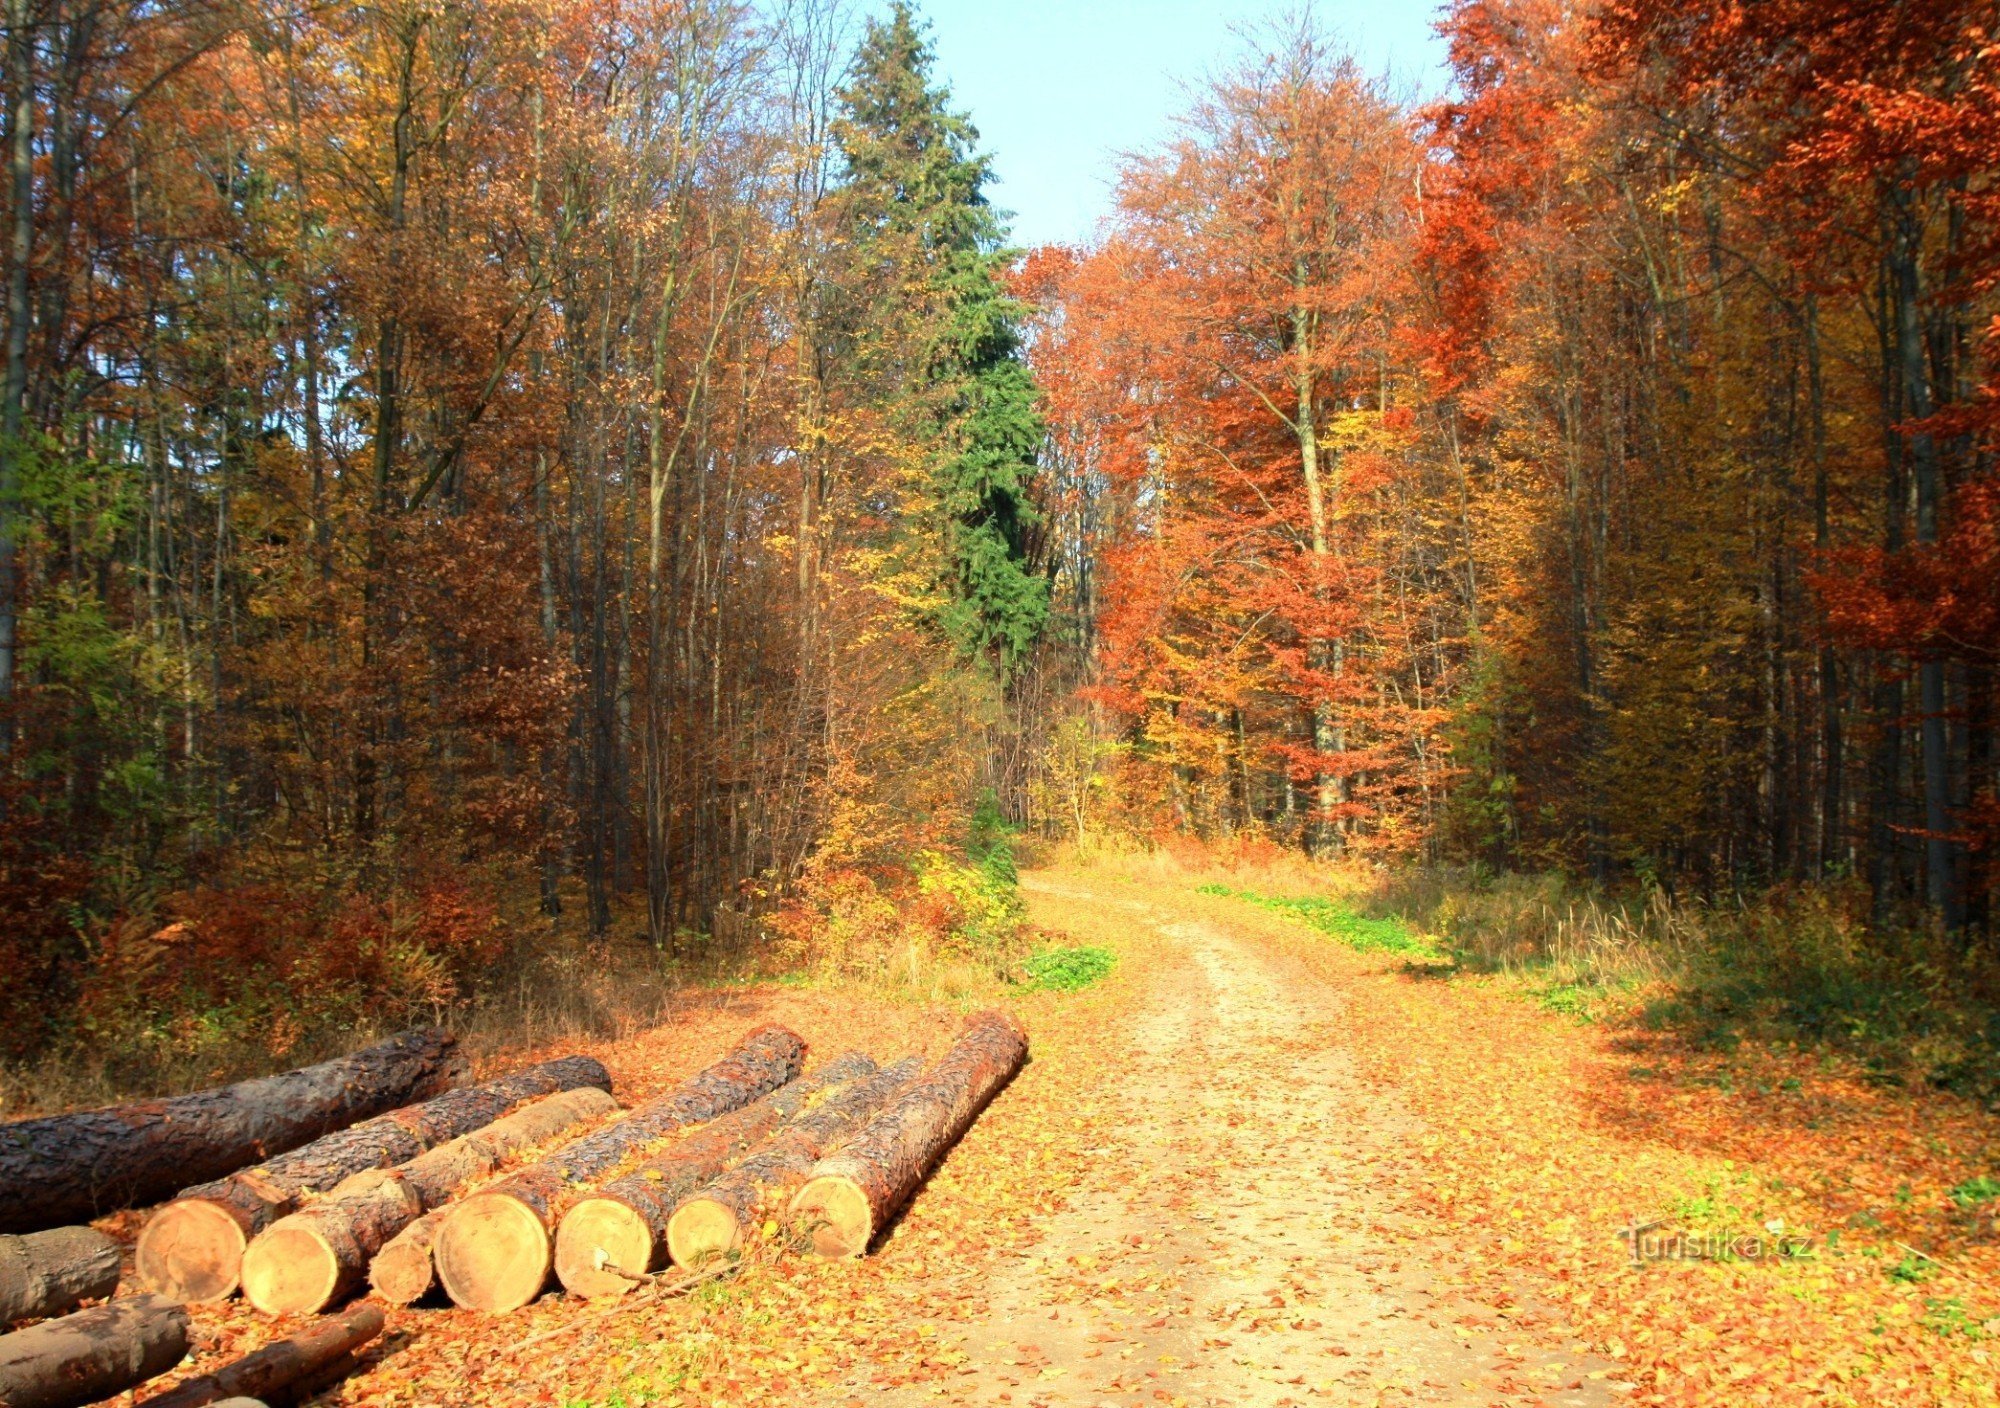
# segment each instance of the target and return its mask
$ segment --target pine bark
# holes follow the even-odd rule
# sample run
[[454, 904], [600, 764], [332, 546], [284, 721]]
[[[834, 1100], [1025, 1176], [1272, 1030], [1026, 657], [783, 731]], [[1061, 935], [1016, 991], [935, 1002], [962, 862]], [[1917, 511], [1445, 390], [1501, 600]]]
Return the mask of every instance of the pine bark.
[[0, 1327], [20, 1320], [59, 1315], [85, 1300], [107, 1298], [116, 1290], [120, 1277], [121, 1258], [118, 1244], [110, 1237], [89, 1227], [66, 1227], [20, 1237], [0, 1236]]
[[318, 1321], [294, 1336], [274, 1342], [212, 1372], [187, 1381], [165, 1393], [142, 1401], [138, 1408], [210, 1408], [226, 1400], [245, 1398], [259, 1400], [303, 1383], [382, 1333], [385, 1322], [381, 1309], [364, 1305]]
[[193, 1183], [221, 1176], [453, 1085], [461, 1074], [453, 1036], [438, 1028], [409, 1031], [349, 1056], [288, 1073], [164, 1099], [0, 1125], [0, 1233], [32, 1232], [159, 1199]]
[[571, 1144], [552, 1156], [455, 1205], [434, 1238], [432, 1252], [437, 1279], [458, 1306], [501, 1313], [520, 1308], [540, 1293], [552, 1269], [553, 1232], [573, 1196], [608, 1176], [626, 1157], [640, 1153], [687, 1126], [718, 1118], [785, 1084], [797, 1075], [806, 1049], [799, 1036], [774, 1024], [750, 1032], [728, 1055], [670, 1093], [638, 1107], [630, 1117]]
[[162, 1297], [147, 1295], [120, 1299], [0, 1337], [0, 1408], [70, 1408], [100, 1401], [168, 1371], [184, 1358], [188, 1350], [188, 1317], [184, 1308]]
[[[508, 1156], [615, 1111], [613, 1097], [593, 1085], [542, 1098], [480, 1130], [436, 1147], [397, 1169], [364, 1171], [343, 1181], [325, 1198], [279, 1220], [252, 1241], [243, 1256], [242, 1279], [247, 1299], [259, 1310], [269, 1314], [320, 1313], [358, 1289], [372, 1261], [418, 1219], [441, 1206], [472, 1180], [496, 1170]], [[428, 1242], [424, 1243], [422, 1283], [403, 1303], [423, 1295], [430, 1283]]]
[[678, 1204], [667, 1221], [667, 1248], [671, 1262], [686, 1269], [738, 1249], [760, 1207], [782, 1207], [807, 1181], [815, 1164], [848, 1138], [920, 1071], [922, 1059], [911, 1055], [867, 1078], [852, 1081], [781, 1130], [765, 1147]]
[[135, 1249], [137, 1273], [147, 1288], [187, 1302], [225, 1299], [237, 1289], [242, 1258], [250, 1240], [296, 1207], [308, 1193], [328, 1189], [353, 1174], [407, 1162], [439, 1143], [474, 1131], [520, 1100], [586, 1086], [607, 1089], [611, 1080], [601, 1064], [591, 1057], [574, 1056], [543, 1063], [368, 1120], [218, 1181], [189, 1188], [148, 1222]]
[[830, 1092], [875, 1073], [874, 1061], [860, 1053], [848, 1053], [815, 1072], [695, 1131], [578, 1202], [562, 1217], [553, 1254], [556, 1274], [567, 1292], [587, 1298], [625, 1294], [666, 1263], [666, 1227], [679, 1200], [721, 1173], [771, 1134], [785, 1129]]
[[822, 1256], [860, 1256], [917, 1191], [918, 1187], [990, 1100], [1024, 1063], [1028, 1049], [1026, 1033], [1012, 1017], [995, 1009], [971, 1016], [951, 1049], [932, 1068], [900, 1094], [843, 1149], [817, 1163], [791, 1206], [792, 1218], [809, 1234], [814, 1250]]

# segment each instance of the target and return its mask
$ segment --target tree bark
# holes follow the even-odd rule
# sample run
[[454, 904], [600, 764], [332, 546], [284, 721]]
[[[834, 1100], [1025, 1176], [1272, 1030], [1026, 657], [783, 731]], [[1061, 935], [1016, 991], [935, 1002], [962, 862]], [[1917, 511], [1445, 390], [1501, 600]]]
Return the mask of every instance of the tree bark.
[[453, 1037], [439, 1028], [413, 1030], [349, 1056], [288, 1073], [165, 1099], [22, 1121], [0, 1127], [0, 1232], [34, 1231], [157, 1199], [201, 1180], [212, 1179], [408, 1102], [450, 1087], [460, 1075]]
[[110, 1297], [119, 1283], [121, 1258], [117, 1242], [89, 1227], [67, 1227], [31, 1234], [25, 1237], [0, 1236], [0, 1324], [61, 1314], [87, 1299]]
[[0, 1337], [0, 1408], [69, 1408], [101, 1401], [169, 1370], [188, 1353], [188, 1317], [184, 1308], [160, 1296], [140, 1296], [120, 1299]]
[[922, 1060], [912, 1055], [866, 1078], [851, 1082], [789, 1124], [764, 1148], [678, 1204], [669, 1218], [666, 1231], [668, 1252], [673, 1265], [691, 1268], [712, 1257], [730, 1254], [743, 1244], [745, 1231], [760, 1207], [782, 1207], [810, 1177], [814, 1165], [842, 1143], [918, 1073]]
[[555, 1273], [567, 1292], [587, 1298], [625, 1294], [665, 1264], [667, 1224], [678, 1201], [724, 1171], [760, 1142], [794, 1122], [825, 1092], [876, 1073], [873, 1061], [859, 1053], [849, 1053], [808, 1077], [796, 1080], [749, 1106], [725, 1116], [677, 1142], [569, 1209], [559, 1225], [554, 1252]]
[[386, 1321], [380, 1308], [364, 1305], [319, 1321], [294, 1336], [274, 1342], [212, 1372], [187, 1381], [168, 1392], [142, 1401], [140, 1408], [211, 1408], [223, 1401], [240, 1398], [261, 1399], [301, 1383], [381, 1334]]
[[11, 759], [13, 736], [12, 698], [14, 694], [17, 578], [16, 505], [28, 382], [28, 342], [31, 317], [30, 282], [35, 221], [34, 193], [35, 35], [28, 0], [8, 0], [9, 182], [12, 217], [9, 237], [6, 353], [4, 388], [0, 388], [0, 756]]
[[685, 1127], [720, 1117], [785, 1084], [798, 1074], [806, 1046], [796, 1034], [773, 1024], [750, 1032], [730, 1054], [672, 1092], [638, 1107], [629, 1118], [570, 1144], [556, 1154], [457, 1204], [443, 1221], [432, 1246], [437, 1278], [457, 1305], [501, 1314], [522, 1307], [540, 1293], [552, 1269], [553, 1232], [572, 1197], [610, 1174], [629, 1155], [639, 1154]]
[[234, 1294], [248, 1241], [289, 1211], [309, 1192], [328, 1189], [352, 1174], [406, 1162], [438, 1144], [483, 1127], [508, 1108], [523, 1100], [584, 1086], [608, 1088], [611, 1080], [601, 1064], [591, 1057], [575, 1056], [541, 1064], [378, 1117], [329, 1135], [257, 1167], [188, 1190], [149, 1220], [135, 1250], [138, 1275], [148, 1288], [184, 1301], [214, 1301]]
[[928, 1174], [1027, 1058], [1028, 1044], [1025, 1032], [1011, 1016], [994, 1009], [970, 1017], [953, 1048], [877, 1117], [845, 1149], [820, 1161], [790, 1207], [792, 1218], [810, 1235], [815, 1252], [823, 1256], [859, 1256], [908, 1202]]
[[[543, 1098], [483, 1129], [436, 1147], [397, 1169], [364, 1171], [341, 1182], [326, 1198], [276, 1222], [249, 1244], [242, 1260], [242, 1280], [246, 1296], [255, 1308], [270, 1314], [318, 1314], [356, 1290], [372, 1260], [422, 1216], [442, 1206], [467, 1183], [498, 1168], [507, 1157], [616, 1110], [612, 1097], [594, 1085]], [[423, 1243], [422, 1284], [403, 1303], [422, 1295], [430, 1284], [429, 1241]]]

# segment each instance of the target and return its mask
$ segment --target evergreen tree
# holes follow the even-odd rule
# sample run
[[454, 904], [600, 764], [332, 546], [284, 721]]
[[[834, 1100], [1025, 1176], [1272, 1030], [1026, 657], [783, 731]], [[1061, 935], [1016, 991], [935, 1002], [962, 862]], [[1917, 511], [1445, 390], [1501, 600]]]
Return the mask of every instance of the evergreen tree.
[[850, 71], [834, 133], [845, 171], [840, 198], [864, 291], [853, 309], [853, 337], [893, 426], [913, 448], [918, 463], [916, 521], [905, 525], [904, 554], [932, 551], [937, 627], [965, 653], [986, 656], [1007, 673], [1030, 648], [1047, 618], [1047, 584], [1029, 564], [1029, 536], [1037, 519], [1029, 491], [1044, 433], [1037, 389], [1020, 353], [1023, 309], [1002, 287], [1000, 275], [1009, 259], [1002, 220], [982, 193], [991, 173], [969, 118], [949, 108], [949, 92], [931, 81], [932, 52], [910, 7], [898, 2], [886, 21], [871, 22]]

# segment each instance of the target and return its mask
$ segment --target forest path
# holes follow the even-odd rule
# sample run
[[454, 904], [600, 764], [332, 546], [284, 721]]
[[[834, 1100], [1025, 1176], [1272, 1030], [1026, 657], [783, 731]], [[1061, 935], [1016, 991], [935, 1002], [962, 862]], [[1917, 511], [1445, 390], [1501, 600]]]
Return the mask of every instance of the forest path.
[[[936, 1342], [965, 1357], [954, 1373], [883, 1393], [854, 1378], [828, 1388], [827, 1401], [1041, 1405], [1594, 1404], [1617, 1401], [1620, 1384], [1604, 1361], [1584, 1356], [1520, 1306], [1485, 1307], [1453, 1291], [1449, 1262], [1466, 1254], [1443, 1243], [1407, 1205], [1414, 1169], [1399, 1152], [1417, 1121], [1393, 1094], [1361, 1080], [1342, 1034], [1343, 993], [1203, 907], [1182, 908], [1156, 888], [1143, 901], [1070, 875], [1025, 879], [1034, 920], [1088, 942], [1114, 935], [1124, 963], [1138, 965], [1144, 998], [1101, 1036], [1106, 1071], [1117, 1083], [1085, 1177], [1027, 1255], [992, 1268], [982, 1312], [941, 1321]], [[1016, 1085], [1037, 1079], [1032, 1064]]]

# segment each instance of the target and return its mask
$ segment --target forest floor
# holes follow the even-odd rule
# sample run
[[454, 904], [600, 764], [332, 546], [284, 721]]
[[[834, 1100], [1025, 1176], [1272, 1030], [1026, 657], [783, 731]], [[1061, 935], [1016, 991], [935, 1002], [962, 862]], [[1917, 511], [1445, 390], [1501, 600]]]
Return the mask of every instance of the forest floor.
[[[578, 1306], [553, 1295], [507, 1320], [423, 1307], [394, 1314], [384, 1345], [323, 1403], [401, 1405], [993, 1404], [1046, 1405], [1993, 1403], [2000, 1321], [2000, 1202], [1976, 1196], [2000, 1169], [2000, 1120], [1953, 1096], [1887, 1087], [1819, 1052], [1692, 1048], [1670, 1031], [1549, 1011], [1521, 982], [1464, 976], [1394, 951], [1358, 951], [1283, 914], [1195, 888], [1195, 876], [1107, 868], [1042, 870], [1023, 881], [1032, 919], [1045, 930], [1119, 955], [1111, 976], [1082, 992], [1012, 994], [1033, 1038], [1032, 1061], [968, 1134], [872, 1257], [825, 1264], [756, 1244], [735, 1274], [682, 1297]], [[791, 1023], [823, 1058], [856, 1046], [882, 1059], [946, 1044], [963, 1004], [924, 1004], [865, 989], [780, 985], [685, 994], [667, 1027], [599, 1048], [628, 1103], [681, 1078], [759, 1020]], [[272, 1328], [241, 1306], [200, 1312], [201, 1367], [267, 1339]], [[1638, 1260], [1619, 1229], [1654, 1223]]]

